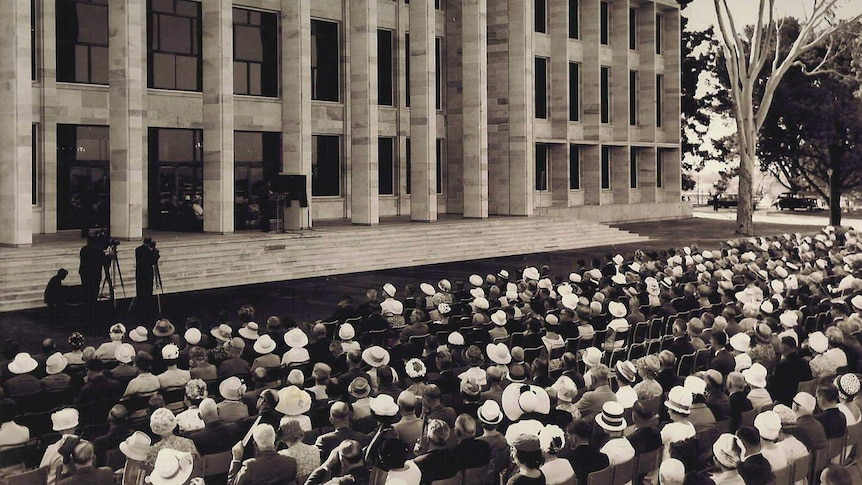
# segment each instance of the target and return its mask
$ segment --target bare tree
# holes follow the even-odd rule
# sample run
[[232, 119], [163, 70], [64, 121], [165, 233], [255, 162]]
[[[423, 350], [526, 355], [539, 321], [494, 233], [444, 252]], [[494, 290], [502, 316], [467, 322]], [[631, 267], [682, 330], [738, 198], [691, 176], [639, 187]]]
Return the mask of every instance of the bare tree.
[[[739, 177], [739, 204], [737, 210], [737, 234], [750, 236], [754, 234], [753, 222], [754, 198], [753, 176], [757, 151], [758, 134], [763, 125], [773, 101], [776, 89], [791, 66], [795, 65], [803, 54], [818, 46], [827, 44], [824, 62], [805, 72], [811, 75], [820, 72], [832, 57], [832, 34], [862, 17], [862, 12], [849, 20], [837, 21], [838, 11], [846, 5], [853, 5], [854, 0], [813, 0], [810, 13], [800, 20], [799, 35], [790, 46], [781, 46], [780, 21], [775, 18], [775, 0], [759, 0], [758, 15], [753, 29], [740, 28], [727, 0], [713, 0], [716, 13], [725, 63], [730, 80], [730, 89], [733, 106], [732, 112], [737, 124], [738, 153], [740, 158]], [[762, 86], [758, 85], [760, 78], [765, 80]]]

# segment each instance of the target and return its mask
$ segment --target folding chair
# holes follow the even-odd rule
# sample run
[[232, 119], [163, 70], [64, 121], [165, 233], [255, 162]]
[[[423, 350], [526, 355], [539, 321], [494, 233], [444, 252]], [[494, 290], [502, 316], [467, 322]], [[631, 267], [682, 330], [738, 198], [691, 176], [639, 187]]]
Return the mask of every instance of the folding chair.
[[613, 467], [607, 467], [605, 469], [593, 472], [588, 475], [587, 480], [587, 485], [609, 485], [613, 478]]
[[44, 485], [47, 481], [48, 471], [48, 467], [43, 467], [28, 471], [15, 475], [7, 476], [6, 481], [7, 485]]

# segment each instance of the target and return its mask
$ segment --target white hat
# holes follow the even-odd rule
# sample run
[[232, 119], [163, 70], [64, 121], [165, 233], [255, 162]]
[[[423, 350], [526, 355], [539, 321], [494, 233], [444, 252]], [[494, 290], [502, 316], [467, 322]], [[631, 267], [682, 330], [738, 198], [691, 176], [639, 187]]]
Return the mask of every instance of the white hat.
[[405, 371], [408, 377], [415, 379], [416, 378], [425, 376], [427, 372], [427, 368], [422, 360], [415, 358], [410, 358], [405, 364]]
[[438, 306], [438, 311], [442, 314], [447, 314], [451, 312], [451, 308], [449, 304], [445, 303], [440, 303]]
[[483, 289], [481, 287], [477, 287], [469, 290], [470, 295], [475, 299], [481, 298], [485, 297], [485, 293]]
[[706, 382], [702, 378], [695, 376], [689, 376], [685, 378], [683, 387], [694, 395], [704, 395], [706, 390]]
[[743, 376], [748, 384], [754, 387], [761, 388], [765, 388], [767, 383], [766, 384], [767, 370], [761, 363], [755, 363], [749, 368], [742, 371]]
[[257, 340], [259, 337], [259, 325], [255, 322], [248, 322], [244, 327], [239, 329], [238, 333], [240, 336], [249, 340]]
[[295, 416], [300, 415], [308, 411], [311, 407], [312, 401], [309, 393], [293, 385], [278, 390], [278, 402], [276, 406], [276, 411], [288, 416]]
[[563, 294], [561, 300], [563, 306], [573, 311], [577, 306], [579, 302], [579, 297], [575, 294]]
[[147, 478], [148, 483], [155, 485], [181, 485], [187, 482], [193, 471], [194, 458], [190, 453], [179, 451], [169, 448], [163, 448], [158, 452], [152, 472]]
[[436, 291], [432, 285], [428, 283], [421, 283], [420, 286], [420, 290], [427, 296], [432, 296], [437, 293], [436, 292]]
[[793, 399], [793, 403], [797, 405], [804, 410], [810, 415], [814, 410], [816, 405], [816, 398], [810, 394], [806, 392], [798, 392]]
[[129, 337], [133, 342], [140, 343], [147, 341], [148, 337], [148, 331], [144, 326], [139, 326], [129, 332]]
[[146, 461], [147, 456], [151, 442], [150, 436], [141, 431], [135, 431], [134, 433], [119, 444], [120, 451], [127, 457], [133, 460], [140, 461]]
[[538, 270], [534, 267], [528, 267], [523, 270], [522, 277], [526, 280], [539, 280], [540, 274]]
[[469, 283], [474, 286], [477, 287], [481, 286], [484, 282], [484, 280], [481, 276], [477, 274], [474, 274], [469, 277]]
[[733, 349], [740, 352], [747, 352], [750, 348], [750, 337], [745, 333], [740, 332], [734, 335], [730, 338], [730, 342]]
[[781, 429], [781, 420], [778, 414], [770, 410], [759, 413], [754, 420], [754, 427], [758, 429], [762, 438], [771, 441], [776, 441]]
[[341, 326], [339, 330], [338, 335], [341, 340], [352, 340], [355, 336], [355, 330], [352, 324], [346, 323]]
[[539, 440], [542, 451], [547, 453], [551, 452], [555, 454], [561, 450], [565, 444], [565, 433], [559, 426], [552, 424], [545, 426], [539, 433]]
[[740, 372], [751, 367], [752, 363], [751, 357], [746, 353], [742, 353], [734, 357], [735, 363], [735, 371]]
[[543, 388], [533, 385], [520, 385], [510, 384], [504, 390], [501, 398], [502, 404], [502, 408], [506, 416], [512, 421], [517, 421], [524, 413], [533, 413], [548, 414], [550, 411], [550, 399], [547, 393]]
[[50, 375], [58, 374], [64, 370], [67, 367], [68, 363], [67, 359], [60, 352], [56, 352], [47, 358], [46, 363], [46, 373]]
[[483, 297], [479, 297], [474, 299], [473, 304], [476, 308], [484, 310], [488, 309], [490, 305], [487, 299]]
[[124, 324], [120, 323], [115, 323], [117, 324], [112, 325], [109, 330], [109, 334], [111, 334], [124, 335], [126, 332], [126, 328]]
[[584, 363], [587, 367], [593, 367], [597, 365], [601, 362], [602, 352], [598, 348], [594, 347], [588, 347], [584, 352], [582, 359]]
[[25, 374], [31, 372], [37, 368], [38, 364], [37, 362], [29, 353], [21, 352], [14, 357], [13, 361], [8, 364], [8, 370], [14, 374]]
[[828, 348], [828, 339], [823, 332], [818, 331], [813, 333], [809, 335], [809, 348], [813, 351], [819, 354], [825, 352]]
[[174, 344], [166, 344], [162, 349], [161, 353], [164, 360], [173, 360], [179, 358], [179, 348]]
[[619, 285], [625, 285], [627, 282], [625, 275], [621, 273], [617, 273], [611, 277], [611, 281], [616, 284]]
[[610, 301], [608, 305], [608, 310], [614, 317], [621, 318], [626, 316], [627, 312], [625, 305], [622, 303], [614, 301]]
[[477, 410], [477, 415], [480, 421], [487, 424], [492, 425], [498, 424], [502, 421], [503, 417], [500, 406], [496, 401], [489, 399], [484, 402]]
[[238, 377], [232, 376], [222, 381], [219, 385], [219, 393], [224, 399], [231, 400], [239, 400], [245, 392], [246, 387]]
[[508, 279], [510, 275], [509, 276], [509, 272], [505, 269], [501, 269], [497, 274], [497, 276], [503, 279]]
[[399, 408], [392, 396], [385, 394], [381, 394], [370, 399], [370, 409], [375, 415], [380, 416], [394, 417], [398, 414]]
[[548, 313], [545, 317], [545, 321], [548, 325], [555, 326], [559, 324], [559, 319], [556, 315], [552, 313]]
[[573, 272], [569, 274], [569, 281], [573, 283], [577, 284], [582, 282], [582, 276], [578, 273]]
[[388, 297], [392, 298], [394, 297], [396, 293], [396, 289], [394, 285], [390, 283], [387, 283], [383, 285], [383, 291]]
[[449, 345], [461, 346], [465, 345], [465, 340], [462, 334], [459, 331], [455, 331], [448, 335], [447, 341]]
[[378, 346], [373, 346], [364, 350], [362, 354], [362, 360], [372, 367], [378, 367], [389, 364], [390, 359], [390, 355], [388, 351], [382, 347]]
[[134, 359], [136, 352], [134, 348], [131, 344], [125, 343], [120, 345], [115, 349], [114, 356], [116, 360], [122, 363], [131, 363]]
[[221, 342], [227, 342], [231, 340], [232, 333], [232, 329], [229, 325], [225, 324], [220, 324], [219, 326], [215, 327], [210, 330], [211, 335]]
[[202, 334], [200, 330], [196, 328], [190, 328], [185, 331], [184, 335], [184, 339], [187, 343], [191, 345], [195, 345], [199, 344], [202, 337]]
[[52, 426], [53, 431], [62, 431], [76, 428], [79, 423], [79, 411], [74, 408], [65, 408], [51, 414]]
[[570, 403], [574, 402], [578, 391], [576, 384], [569, 376], [561, 375], [551, 387], [557, 394], [557, 400]]
[[511, 354], [506, 344], [501, 342], [496, 344], [490, 343], [486, 345], [486, 353], [489, 359], [496, 364], [507, 365], [511, 362], [512, 359]]
[[264, 333], [254, 344], [253, 348], [259, 355], [268, 354], [275, 350], [277, 345], [270, 335]]
[[574, 291], [571, 285], [567, 283], [562, 283], [564, 284], [560, 284], [557, 288], [557, 293], [559, 293], [559, 295], [565, 295], [572, 294]]
[[451, 284], [448, 279], [441, 279], [438, 283], [437, 285], [439, 289], [443, 292], [449, 292], [451, 289]]
[[760, 307], [760, 311], [765, 314], [771, 314], [777, 309], [775, 303], [770, 299], [766, 299], [761, 302]]
[[[284, 333], [284, 338], [285, 344], [292, 348], [300, 348], [305, 347], [308, 343], [308, 337], [301, 329], [297, 328], [293, 328]], [[344, 339], [352, 338], [352, 336], [348, 338], [341, 337]]]
[[494, 324], [498, 326], [505, 326], [508, 318], [505, 312], [501, 310], [498, 310], [491, 315], [491, 319]]
[[851, 298], [850, 302], [854, 309], [858, 311], [862, 311], [862, 295], [856, 295], [852, 298]]
[[779, 316], [780, 323], [783, 327], [790, 328], [798, 326], [798, 314], [794, 311], [788, 310], [784, 312]]
[[736, 443], [736, 437], [730, 433], [724, 433], [718, 437], [712, 448], [714, 458], [724, 466], [729, 469], [736, 469], [740, 461], [739, 450]]
[[595, 421], [599, 426], [608, 431], [621, 431], [623, 430], [628, 426], [624, 417], [625, 410], [621, 404], [615, 401], [606, 401], [602, 407], [602, 412], [595, 417]]
[[681, 386], [676, 386], [671, 389], [665, 402], [666, 407], [681, 414], [687, 415], [691, 413], [690, 406], [691, 408], [693, 396], [690, 391]]
[[540, 288], [547, 289], [549, 290], [553, 288], [553, 282], [548, 278], [543, 278], [538, 281], [538, 287]]
[[303, 386], [305, 379], [303, 372], [299, 369], [295, 368], [288, 373], [287, 379], [287, 383], [291, 385], [298, 386]]

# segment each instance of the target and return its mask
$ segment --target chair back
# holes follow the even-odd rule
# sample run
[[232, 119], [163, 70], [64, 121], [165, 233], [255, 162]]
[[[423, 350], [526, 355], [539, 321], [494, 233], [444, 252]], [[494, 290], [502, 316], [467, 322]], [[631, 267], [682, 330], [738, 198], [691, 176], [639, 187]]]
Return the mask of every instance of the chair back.
[[749, 426], [753, 426], [754, 421], [756, 417], [759, 412], [756, 408], [742, 413], [740, 421], [740, 426], [746, 425]]
[[490, 477], [491, 463], [484, 465], [484, 466], [466, 469], [462, 470], [462, 485], [483, 485], [488, 483]]
[[545, 347], [540, 345], [539, 347], [527, 348], [524, 349], [524, 362], [531, 362], [536, 359], [540, 357], [543, 351], [545, 351]]
[[34, 470], [26, 471], [22, 473], [6, 477], [6, 481], [7, 485], [46, 485], [48, 474], [48, 467], [42, 467]]
[[801, 381], [798, 385], [798, 392], [806, 392], [812, 395], [814, 395], [816, 391], [817, 381], [816, 379], [805, 381]]
[[220, 453], [205, 455], [202, 458], [203, 463], [202, 470], [202, 475], [207, 484], [214, 483], [225, 483], [227, 479], [227, 475], [229, 471], [232, 458], [231, 450]]
[[711, 349], [705, 348], [696, 351], [695, 355], [694, 370], [696, 372], [700, 371], [704, 371], [708, 369], [712, 356], [713, 355]]
[[809, 453], [799, 458], [792, 463], [793, 470], [792, 477], [793, 484], [794, 483], [806, 480], [808, 476], [812, 461], [812, 454]]
[[793, 482], [793, 469], [792, 465], [788, 465], [788, 466], [773, 472], [774, 476], [772, 483], [776, 485], [790, 485], [795, 482]]
[[613, 472], [612, 485], [623, 485], [632, 481], [636, 464], [636, 459], [634, 458], [626, 462], [617, 464], [613, 466]]
[[588, 475], [587, 480], [587, 485], [606, 485], [610, 484], [613, 478], [613, 467], [606, 467], [605, 469], [593, 472]]
[[461, 470], [452, 477], [440, 480], [436, 480], [429, 483], [432, 485], [462, 485], [463, 476]]
[[0, 469], [15, 465], [23, 464], [26, 467], [33, 467], [37, 466], [41, 457], [39, 450], [39, 441], [36, 437], [25, 443], [18, 445], [0, 447]]
[[635, 473], [638, 478], [642, 477], [657, 469], [659, 460], [659, 454], [663, 449], [658, 448], [650, 452], [643, 453], [636, 457], [637, 463]]
[[830, 460], [841, 455], [844, 448], [845, 435], [835, 438], [828, 440], [828, 459]]
[[844, 462], [850, 458], [851, 448], [855, 446], [857, 450], [856, 455], [858, 456], [859, 452], [858, 450], [859, 446], [862, 441], [862, 421], [861, 421], [847, 427], [845, 446], [845, 454], [842, 455], [842, 462]]
[[809, 474], [809, 483], [814, 484], [818, 483], [819, 474], [821, 470], [827, 466], [829, 462], [829, 458], [828, 454], [829, 450], [828, 447], [816, 451], [814, 454], [814, 459], [813, 466], [810, 467]]
[[110, 467], [112, 470], [116, 471], [121, 469], [125, 466], [126, 460], [126, 456], [118, 449], [111, 449], [106, 452], [104, 462], [104, 466]]
[[678, 376], [682, 377], [690, 375], [694, 366], [696, 353], [693, 353], [680, 356], [679, 361], [677, 367], [677, 372]]
[[626, 360], [633, 361], [640, 358], [644, 357], [646, 354], [646, 342], [638, 342], [630, 345], [628, 349], [628, 354]]

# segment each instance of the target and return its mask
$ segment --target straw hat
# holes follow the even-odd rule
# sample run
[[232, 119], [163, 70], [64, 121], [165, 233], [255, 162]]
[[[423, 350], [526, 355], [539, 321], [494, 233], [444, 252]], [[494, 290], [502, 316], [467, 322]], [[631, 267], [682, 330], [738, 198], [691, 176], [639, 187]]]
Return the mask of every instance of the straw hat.
[[602, 351], [595, 347], [588, 347], [584, 352], [582, 359], [584, 363], [587, 367], [594, 367], [601, 363]]
[[219, 393], [224, 399], [231, 400], [239, 400], [245, 392], [246, 387], [238, 377], [232, 376], [222, 381], [219, 385]]
[[499, 405], [495, 400], [487, 400], [477, 409], [477, 415], [480, 421], [486, 424], [493, 425], [499, 424], [503, 418], [503, 414]]
[[309, 394], [296, 386], [293, 385], [283, 388], [278, 391], [278, 402], [275, 410], [287, 416], [295, 416], [300, 415], [308, 411], [311, 407], [312, 402]]
[[486, 345], [486, 353], [489, 359], [494, 363], [503, 365], [507, 365], [512, 362], [512, 358], [508, 348], [503, 342], [495, 344], [490, 343]]
[[240, 336], [249, 340], [257, 340], [259, 337], [259, 325], [255, 322], [248, 322], [245, 327], [239, 329], [238, 333]]
[[190, 453], [178, 451], [170, 448], [164, 448], [159, 451], [151, 474], [147, 477], [147, 481], [152, 485], [182, 485], [186, 483], [190, 477], [193, 471], [194, 458]]
[[383, 287], [384, 292], [388, 297], [392, 298], [396, 295], [396, 290], [395, 286], [390, 283], [386, 283]]
[[[292, 348], [301, 348], [306, 346], [309, 342], [308, 337], [301, 329], [297, 328], [293, 328], [284, 333], [284, 338], [285, 344]], [[349, 340], [346, 337], [345, 340]]]
[[436, 294], [436, 291], [432, 285], [428, 283], [421, 283], [420, 286], [420, 290], [427, 296], [432, 296]]
[[607, 401], [602, 407], [602, 412], [595, 417], [595, 421], [599, 426], [608, 431], [621, 431], [625, 429], [627, 425], [624, 415], [625, 410], [621, 404], [615, 401]]
[[369, 386], [368, 380], [363, 377], [355, 377], [351, 382], [348, 387], [348, 391], [350, 395], [357, 399], [361, 399], [369, 396], [371, 391], [370, 384]]
[[392, 396], [385, 394], [382, 394], [370, 399], [370, 408], [373, 414], [377, 416], [388, 417], [393, 417], [398, 414], [399, 408]]
[[119, 444], [119, 449], [127, 458], [141, 462], [146, 461], [147, 455], [151, 444], [151, 440], [149, 436], [141, 431], [135, 431], [134, 433]]
[[355, 336], [355, 331], [353, 325], [349, 323], [344, 323], [339, 329], [338, 335], [341, 340], [352, 340]]
[[266, 334], [261, 336], [254, 342], [253, 348], [257, 353], [262, 355], [272, 353], [276, 348], [276, 342], [268, 335]]
[[8, 371], [14, 374], [25, 374], [31, 372], [37, 368], [38, 364], [37, 362], [29, 353], [21, 352], [14, 357], [13, 361], [8, 364]]
[[507, 322], [508, 318], [506, 313], [501, 310], [497, 310], [491, 315], [491, 319], [494, 324], [498, 326], [505, 326]]
[[175, 327], [168, 319], [162, 319], [157, 321], [152, 331], [153, 335], [157, 337], [167, 337], [173, 335], [175, 332]]
[[666, 407], [681, 414], [689, 415], [691, 412], [690, 408], [692, 403], [692, 393], [681, 386], [674, 386], [671, 390], [665, 403]]
[[523, 271], [522, 275], [524, 280], [538, 280], [540, 277], [539, 271], [534, 267], [526, 267]]
[[211, 335], [221, 342], [227, 342], [231, 340], [232, 334], [232, 328], [226, 324], [222, 324], [217, 327], [212, 328], [210, 331]]
[[68, 363], [67, 359], [58, 351], [47, 358], [46, 363], [46, 373], [49, 375], [53, 375], [58, 374], [64, 370], [67, 367]]
[[628, 361], [618, 361], [615, 367], [617, 374], [622, 376], [627, 382], [632, 382], [636, 379], [637, 375], [637, 370], [635, 366], [632, 362]]
[[373, 346], [366, 349], [362, 352], [362, 360], [372, 367], [376, 368], [383, 365], [387, 365], [390, 361], [390, 355], [388, 351], [382, 347], [378, 346]]
[[478, 274], [474, 274], [469, 277], [469, 283], [475, 287], [479, 287], [480, 286], [484, 283], [484, 279], [479, 275]]

